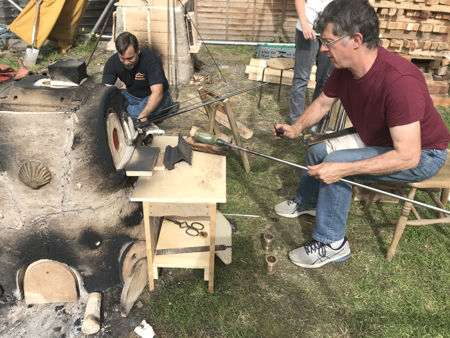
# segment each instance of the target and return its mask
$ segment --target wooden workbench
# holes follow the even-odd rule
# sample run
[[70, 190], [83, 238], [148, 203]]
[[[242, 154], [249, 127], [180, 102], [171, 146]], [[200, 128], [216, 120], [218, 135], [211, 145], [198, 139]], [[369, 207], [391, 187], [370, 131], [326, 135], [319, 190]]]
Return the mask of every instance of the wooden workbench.
[[[209, 281], [208, 286], [211, 293], [213, 292], [216, 225], [216, 203], [226, 203], [226, 158], [222, 156], [193, 151], [192, 166], [182, 161], [172, 170], [153, 171], [152, 177], [139, 177], [130, 201], [143, 202], [143, 209], [146, 243], [147, 259], [150, 291], [154, 291], [154, 279], [158, 277], [158, 267], [205, 268], [205, 280]], [[205, 225], [206, 238], [199, 236], [190, 236], [175, 224], [164, 219], [158, 238], [158, 230], [157, 217], [168, 216], [179, 221], [186, 220], [190, 222], [198, 221]], [[209, 251], [201, 252], [164, 255], [155, 255], [155, 249], [161, 249], [193, 247], [209, 245]], [[151, 146], [160, 148], [162, 153], [167, 145], [176, 146], [178, 138], [174, 136], [155, 136]]]

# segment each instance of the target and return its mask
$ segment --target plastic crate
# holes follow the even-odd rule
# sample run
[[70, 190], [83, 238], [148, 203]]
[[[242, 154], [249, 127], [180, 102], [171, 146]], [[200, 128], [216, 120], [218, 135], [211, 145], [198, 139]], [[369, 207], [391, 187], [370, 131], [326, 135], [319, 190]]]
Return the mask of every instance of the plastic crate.
[[256, 58], [268, 59], [276, 57], [283, 57], [293, 59], [295, 58], [295, 47], [274, 47], [262, 46], [258, 46], [256, 52]]

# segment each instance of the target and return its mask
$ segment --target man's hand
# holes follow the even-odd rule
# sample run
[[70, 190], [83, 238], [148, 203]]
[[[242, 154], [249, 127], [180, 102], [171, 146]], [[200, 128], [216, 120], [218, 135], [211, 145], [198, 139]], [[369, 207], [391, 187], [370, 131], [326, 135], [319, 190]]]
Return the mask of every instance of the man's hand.
[[[281, 124], [275, 124], [274, 128], [272, 131], [273, 136], [277, 139], [281, 139], [283, 137], [287, 137], [293, 139], [298, 138], [301, 134], [301, 130], [297, 127], [295, 125]], [[283, 133], [282, 136], [277, 135], [277, 131], [278, 129], [278, 133]]]
[[316, 178], [322, 181], [327, 184], [331, 184], [336, 182], [342, 178], [348, 175], [348, 166], [350, 162], [324, 162], [319, 164], [311, 166], [308, 166], [307, 174]]

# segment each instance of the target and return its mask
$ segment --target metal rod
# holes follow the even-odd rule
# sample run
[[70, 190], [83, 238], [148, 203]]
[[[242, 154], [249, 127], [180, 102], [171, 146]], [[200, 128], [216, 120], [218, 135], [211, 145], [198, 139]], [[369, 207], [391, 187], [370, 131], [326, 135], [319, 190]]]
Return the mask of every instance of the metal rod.
[[116, 0], [110, 0], [104, 9], [99, 18], [95, 24], [89, 35], [92, 36], [98, 28], [105, 17], [109, 12], [110, 9]]
[[8, 0], [13, 6], [21, 12], [24, 10], [14, 2], [12, 0]]
[[96, 40], [96, 41], [92, 50], [86, 61], [86, 66], [87, 68], [92, 59], [94, 53], [97, 47], [105, 29], [108, 24], [110, 19], [112, 16], [112, 10], [111, 10], [104, 23], [101, 30], [99, 35]]
[[157, 116], [153, 118], [151, 116], [146, 120], [150, 123], [153, 123], [162, 121], [166, 119], [186, 112], [197, 109], [209, 104], [229, 98], [236, 95], [241, 94], [268, 84], [269, 83], [263, 83], [252, 87], [236, 91], [229, 94], [203, 103], [183, 110], [168, 114], [161, 116]]
[[212, 40], [206, 40], [200, 39], [199, 41], [204, 44], [223, 45], [237, 45], [252, 46], [256, 46], [261, 45], [273, 47], [295, 47], [295, 43], [275, 43], [257, 42], [237, 41], [232, 41]]
[[[443, 213], [450, 214], [450, 210], [447, 210], [440, 208], [418, 201], [413, 200], [396, 194], [391, 193], [375, 188], [349, 180], [342, 178], [339, 181], [346, 183], [379, 193], [402, 200], [408, 202], [422, 206]], [[224, 145], [256, 155], [282, 163], [295, 167], [308, 171], [309, 170], [307, 167], [291, 162], [287, 161], [267, 155], [235, 145], [222, 140], [223, 139], [218, 139], [218, 144]]]
[[178, 99], [178, 58], [177, 53], [176, 32], [176, 19], [175, 4], [175, 0], [172, 0], [172, 17], [171, 21], [172, 27], [172, 37], [173, 53], [174, 73], [175, 94], [175, 98]]

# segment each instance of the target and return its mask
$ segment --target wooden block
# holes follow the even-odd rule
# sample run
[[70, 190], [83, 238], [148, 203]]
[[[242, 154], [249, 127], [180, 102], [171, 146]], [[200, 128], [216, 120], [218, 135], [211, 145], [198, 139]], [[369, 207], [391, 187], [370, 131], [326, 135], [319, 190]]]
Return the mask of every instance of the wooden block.
[[154, 167], [157, 159], [160, 152], [160, 148], [143, 146], [135, 149], [132, 157], [128, 163], [126, 167], [126, 176], [152, 176]]
[[421, 24], [419, 28], [419, 31], [424, 32], [431, 32], [433, 29], [433, 25], [431, 24]]
[[390, 41], [387, 39], [380, 39], [380, 43], [382, 47], [387, 48], [389, 47]]
[[441, 94], [445, 95], [447, 94], [449, 89], [449, 85], [448, 82], [444, 81], [427, 81], [427, 83], [428, 89], [430, 94]]
[[420, 26], [420, 24], [416, 23], [408, 23], [406, 27], [406, 30], [409, 31], [418, 31]]
[[30, 304], [60, 303], [71, 302], [75, 302], [78, 300], [77, 283], [77, 279], [69, 266], [65, 264], [55, 261], [43, 259], [30, 264], [26, 270], [24, 278], [24, 287], [25, 303]]
[[434, 105], [437, 106], [449, 107], [450, 105], [450, 98], [448, 95], [444, 96], [437, 96], [431, 95], [433, 102]]
[[437, 33], [446, 34], [448, 32], [448, 28], [447, 26], [439, 25], [435, 25], [433, 28], [433, 33]]
[[422, 47], [423, 50], [429, 50], [431, 46], [431, 41], [425, 41], [422, 43], [424, 43]]
[[83, 321], [81, 329], [83, 333], [87, 335], [91, 335], [97, 333], [100, 329], [100, 322], [101, 314], [100, 316], [101, 304], [101, 292], [94, 292], [89, 294], [87, 302]]

